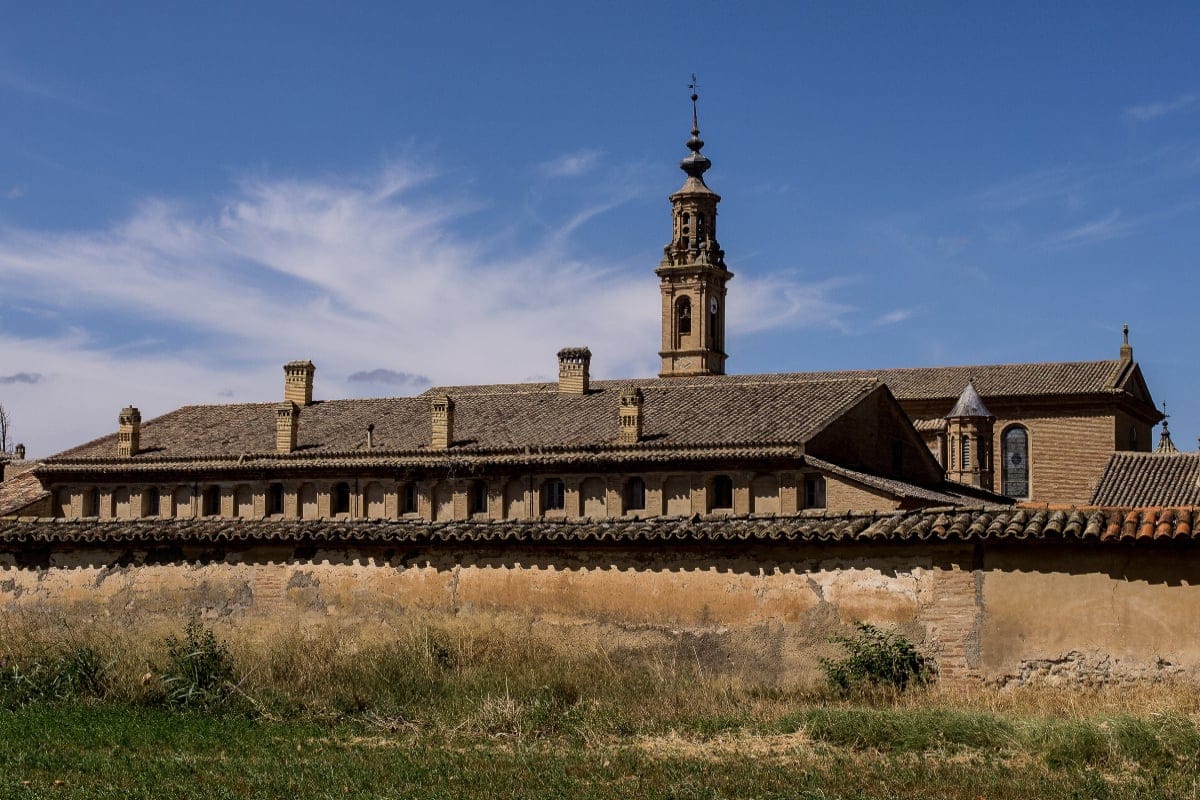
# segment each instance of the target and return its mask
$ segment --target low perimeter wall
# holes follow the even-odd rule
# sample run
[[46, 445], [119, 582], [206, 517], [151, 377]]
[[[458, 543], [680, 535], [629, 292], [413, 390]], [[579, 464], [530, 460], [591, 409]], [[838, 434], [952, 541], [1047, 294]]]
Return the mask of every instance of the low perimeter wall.
[[828, 639], [859, 620], [899, 630], [937, 658], [943, 682], [1008, 684], [1036, 681], [1102, 683], [1175, 678], [1200, 681], [1200, 552], [1190, 534], [1152, 537], [1088, 535], [1084, 523], [1073, 533], [1030, 512], [1008, 510], [949, 515], [928, 514], [733, 520], [672, 520], [601, 526], [580, 523], [419, 525], [399, 523], [191, 521], [141, 523], [0, 520], [0, 613], [84, 624], [177, 627], [191, 615], [249, 627], [274, 619], [386, 624], [410, 615], [517, 616], [540, 628], [569, 637], [586, 627], [616, 648], [670, 648], [685, 644], [704, 667], [762, 682], [803, 682], [820, 679], [819, 658], [838, 652]]

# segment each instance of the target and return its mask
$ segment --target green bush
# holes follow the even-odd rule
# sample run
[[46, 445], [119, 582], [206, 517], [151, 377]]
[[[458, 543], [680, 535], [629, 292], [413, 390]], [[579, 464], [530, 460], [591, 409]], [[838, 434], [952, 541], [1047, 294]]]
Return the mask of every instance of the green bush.
[[92, 698], [103, 698], [107, 693], [107, 678], [105, 666], [96, 652], [89, 647], [79, 647], [54, 657], [5, 664], [0, 667], [0, 706], [17, 707], [36, 702], [61, 702]]
[[227, 645], [219, 641], [212, 630], [201, 625], [198, 620], [194, 619], [187, 624], [183, 640], [169, 635], [165, 641], [168, 663], [159, 678], [165, 690], [164, 699], [166, 704], [177, 708], [212, 710], [227, 704], [237, 689], [234, 679], [233, 662]]
[[835, 637], [831, 640], [845, 647], [846, 655], [840, 659], [822, 659], [821, 663], [828, 685], [838, 693], [847, 694], [861, 689], [882, 687], [903, 691], [911, 685], [925, 685], [936, 679], [936, 668], [933, 661], [919, 652], [915, 645], [898, 633], [885, 631], [867, 623], [858, 622], [856, 635]]

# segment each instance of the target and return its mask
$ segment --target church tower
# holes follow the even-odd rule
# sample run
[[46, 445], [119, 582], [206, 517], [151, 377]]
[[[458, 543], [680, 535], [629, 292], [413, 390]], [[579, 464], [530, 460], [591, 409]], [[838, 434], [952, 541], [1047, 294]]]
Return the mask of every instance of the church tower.
[[716, 238], [717, 206], [721, 197], [706, 186], [703, 176], [712, 164], [700, 151], [704, 145], [698, 134], [696, 80], [692, 77], [693, 125], [687, 147], [692, 152], [679, 163], [687, 177], [682, 187], [670, 197], [673, 214], [673, 236], [656, 271], [659, 277], [662, 307], [661, 377], [725, 374], [725, 316], [726, 282], [734, 276], [726, 269], [723, 252]]

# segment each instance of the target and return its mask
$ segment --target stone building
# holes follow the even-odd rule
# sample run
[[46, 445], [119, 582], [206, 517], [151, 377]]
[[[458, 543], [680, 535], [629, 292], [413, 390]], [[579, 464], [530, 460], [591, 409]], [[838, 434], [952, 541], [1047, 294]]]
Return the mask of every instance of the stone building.
[[[704, 183], [708, 163], [694, 118], [683, 187], [672, 196], [672, 235], [657, 270], [662, 300], [661, 373], [655, 378], [592, 380], [588, 348], [560, 350], [558, 382], [440, 387], [406, 398], [319, 400], [310, 361], [286, 364], [281, 402], [188, 406], [145, 422], [134, 406], [119, 410], [116, 432], [40, 462], [11, 467], [0, 487], [0, 612], [169, 632], [196, 614], [255, 638], [281, 625], [392, 625], [416, 615], [476, 617], [483, 625], [511, 615], [574, 644], [587, 632], [601, 648], [676, 656], [756, 682], [813, 680], [833, 634], [860, 620], [899, 630], [936, 658], [943, 682], [1018, 684], [1034, 681], [1104, 683], [1200, 677], [1200, 509], [1198, 454], [1151, 452], [1151, 429], [1160, 419], [1126, 337], [1117, 360], [726, 376], [725, 298], [732, 275], [716, 237], [718, 196]], [[1104, 508], [1049, 508], [1092, 502]]]
[[435, 522], [453, 519], [611, 518], [794, 513], [806, 509], [873, 511], [1017, 501], [1085, 504], [1114, 452], [1147, 450], [1158, 414], [1126, 338], [1117, 360], [726, 376], [725, 301], [732, 274], [717, 238], [718, 196], [704, 181], [709, 166], [694, 113], [683, 186], [671, 196], [671, 236], [658, 267], [662, 310], [660, 375], [655, 379], [592, 380], [587, 347], [559, 351], [557, 383], [437, 387], [418, 397], [314, 401], [314, 364], [303, 360], [286, 364], [282, 403], [187, 406], [145, 423], [133, 406], [120, 410], [116, 433], [47, 459], [33, 469], [41, 492], [23, 506], [8, 500], [0, 513], [44, 513], [59, 517], [417, 518]]

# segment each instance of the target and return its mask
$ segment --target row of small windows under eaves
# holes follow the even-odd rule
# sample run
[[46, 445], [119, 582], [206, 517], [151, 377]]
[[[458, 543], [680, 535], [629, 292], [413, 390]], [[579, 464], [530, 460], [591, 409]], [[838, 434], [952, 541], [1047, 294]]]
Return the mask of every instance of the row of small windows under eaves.
[[54, 494], [56, 516], [127, 519], [216, 517], [258, 519], [275, 517], [313, 519], [333, 517], [455, 519], [518, 519], [565, 516], [598, 518], [666, 515], [687, 516], [696, 513], [784, 513], [784, 488], [794, 487], [796, 508], [825, 508], [825, 478], [819, 474], [779, 476], [765, 473], [751, 477], [717, 474], [628, 476], [616, 482], [598, 475], [578, 478], [549, 477], [423, 482], [360, 481], [199, 484], [172, 486], [60, 487]]

